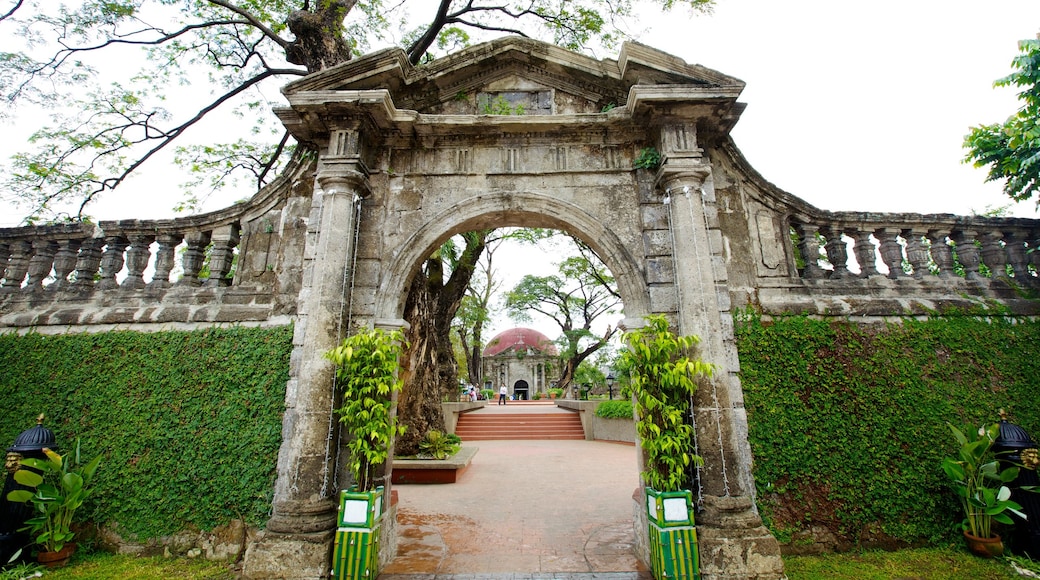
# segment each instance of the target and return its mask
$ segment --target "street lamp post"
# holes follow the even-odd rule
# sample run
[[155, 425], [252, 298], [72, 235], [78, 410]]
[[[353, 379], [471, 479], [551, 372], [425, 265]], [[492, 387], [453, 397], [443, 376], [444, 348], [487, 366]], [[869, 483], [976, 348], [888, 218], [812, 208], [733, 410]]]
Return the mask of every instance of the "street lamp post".
[[614, 382], [616, 378], [611, 370], [606, 377], [606, 381], [608, 389], [608, 397], [611, 401], [613, 397], [613, 388]]

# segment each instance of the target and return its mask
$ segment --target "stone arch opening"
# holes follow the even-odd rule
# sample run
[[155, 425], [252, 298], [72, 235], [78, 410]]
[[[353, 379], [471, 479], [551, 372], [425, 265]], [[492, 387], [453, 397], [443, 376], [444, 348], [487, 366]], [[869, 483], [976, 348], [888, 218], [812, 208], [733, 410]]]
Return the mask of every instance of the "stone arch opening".
[[579, 206], [542, 193], [526, 192], [498, 192], [466, 199], [434, 216], [399, 245], [380, 284], [376, 298], [376, 318], [388, 320], [402, 319], [408, 285], [426, 257], [454, 234], [480, 229], [503, 227], [540, 227], [567, 231], [587, 244], [613, 273], [625, 307], [626, 318], [638, 320], [650, 312], [646, 283], [637, 262], [608, 224], [603, 223]]

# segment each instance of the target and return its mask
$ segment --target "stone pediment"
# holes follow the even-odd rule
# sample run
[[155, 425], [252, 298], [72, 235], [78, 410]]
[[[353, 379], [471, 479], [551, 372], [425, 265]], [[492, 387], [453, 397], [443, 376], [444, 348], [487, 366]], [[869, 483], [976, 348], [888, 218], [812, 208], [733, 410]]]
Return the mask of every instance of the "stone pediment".
[[301, 93], [386, 90], [394, 108], [426, 114], [471, 115], [508, 113], [507, 107], [527, 115], [598, 113], [628, 104], [633, 86], [669, 86], [689, 88], [691, 93], [706, 89], [723, 89], [729, 94], [740, 94], [744, 82], [699, 65], [691, 65], [676, 57], [638, 43], [625, 43], [617, 60], [607, 59], [599, 60], [546, 43], [520, 37], [506, 37], [472, 47], [421, 66], [412, 66], [401, 48], [385, 49], [319, 72], [287, 85], [282, 92], [291, 100]]

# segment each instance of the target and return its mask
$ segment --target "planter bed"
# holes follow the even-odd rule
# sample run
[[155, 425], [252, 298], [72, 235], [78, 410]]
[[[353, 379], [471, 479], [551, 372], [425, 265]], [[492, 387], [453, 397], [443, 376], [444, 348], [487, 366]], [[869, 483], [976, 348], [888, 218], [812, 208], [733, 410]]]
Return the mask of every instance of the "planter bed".
[[394, 458], [392, 469], [392, 484], [432, 484], [455, 483], [457, 479], [469, 466], [479, 447], [463, 447], [454, 455], [444, 460], [405, 458]]

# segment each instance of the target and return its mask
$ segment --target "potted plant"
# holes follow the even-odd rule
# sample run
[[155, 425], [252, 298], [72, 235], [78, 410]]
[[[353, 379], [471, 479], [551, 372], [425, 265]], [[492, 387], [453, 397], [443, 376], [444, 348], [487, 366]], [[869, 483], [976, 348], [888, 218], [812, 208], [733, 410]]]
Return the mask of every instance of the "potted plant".
[[696, 390], [695, 377], [712, 375], [712, 365], [691, 357], [691, 350], [699, 340], [696, 336], [678, 336], [669, 330], [667, 319], [662, 314], [646, 317], [646, 326], [626, 333], [623, 338], [628, 348], [621, 354], [618, 365], [621, 370], [628, 373], [635, 402], [636, 428], [644, 455], [645, 469], [640, 474], [646, 486], [647, 512], [650, 518], [651, 570], [656, 578], [699, 578], [691, 492], [688, 488], [688, 468], [694, 463], [701, 464], [701, 459], [693, 453], [693, 427], [689, 422], [691, 399]]
[[35, 516], [26, 521], [26, 529], [40, 549], [38, 560], [49, 567], [63, 566], [75, 551], [74, 534], [71, 528], [76, 511], [81, 507], [92, 491], [90, 485], [101, 460], [101, 454], [84, 465], [80, 459], [80, 445], [77, 439], [75, 452], [62, 456], [48, 448], [43, 448], [46, 459], [26, 458], [20, 461], [22, 467], [13, 476], [16, 482], [33, 489], [10, 491], [7, 500], [17, 502], [32, 502]]
[[976, 431], [963, 431], [948, 423], [958, 445], [956, 458], [947, 457], [943, 459], [942, 466], [956, 495], [961, 503], [965, 516], [962, 526], [964, 535], [969, 548], [974, 554], [985, 557], [994, 557], [1003, 553], [1003, 546], [1000, 536], [992, 530], [993, 521], [1009, 525], [1014, 523], [1006, 512], [1011, 512], [1025, 520], [1025, 515], [1020, 512], [1022, 506], [1010, 499], [1012, 491], [1005, 485], [1017, 477], [1020, 468], [1013, 466], [1000, 470], [1000, 464], [992, 448], [1000, 432], [999, 424], [983, 425]]
[[564, 389], [555, 387], [548, 389], [549, 398], [553, 399], [562, 398], [564, 391]]
[[376, 578], [379, 570], [379, 544], [383, 506], [383, 486], [376, 485], [377, 471], [388, 459], [393, 439], [405, 430], [398, 424], [394, 407], [393, 394], [401, 390], [402, 382], [397, 378], [398, 362], [402, 350], [403, 334], [399, 331], [385, 332], [379, 329], [363, 329], [347, 339], [324, 355], [336, 365], [336, 382], [342, 394], [341, 406], [334, 410], [348, 437], [348, 463], [354, 485], [340, 493], [339, 524], [334, 543], [333, 578]]

